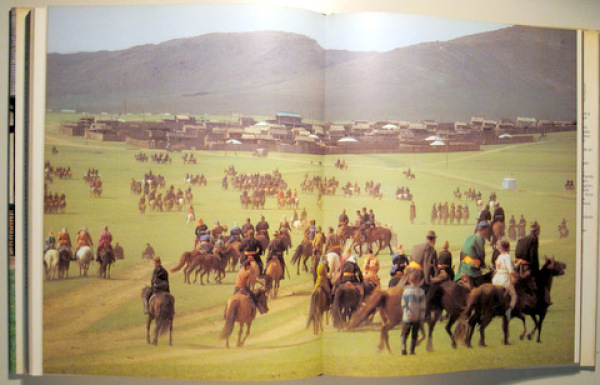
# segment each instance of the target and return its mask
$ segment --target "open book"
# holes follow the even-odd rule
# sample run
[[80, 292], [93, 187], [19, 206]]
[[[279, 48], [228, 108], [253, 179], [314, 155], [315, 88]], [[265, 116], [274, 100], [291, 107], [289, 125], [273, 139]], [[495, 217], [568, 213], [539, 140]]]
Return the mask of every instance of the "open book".
[[[579, 224], [582, 192], [580, 174], [582, 129], [577, 110], [576, 32], [516, 26], [489, 25], [382, 14], [328, 15], [281, 8], [207, 6], [50, 8], [48, 12], [44, 147], [44, 163], [32, 166], [44, 169], [44, 193], [31, 198], [43, 203], [43, 229], [35, 241], [39, 255], [46, 238], [69, 232], [74, 252], [78, 232], [85, 227], [92, 237], [94, 256], [105, 231], [111, 232], [113, 248], [121, 247], [123, 257], [110, 266], [106, 278], [98, 278], [100, 263], [93, 260], [87, 275], [75, 260], [66, 271], [49, 269], [43, 288], [43, 351], [38, 352], [44, 373], [110, 375], [187, 379], [260, 381], [302, 378], [323, 374], [339, 376], [397, 376], [495, 368], [569, 364], [580, 362], [579, 335]], [[378, 253], [380, 290], [387, 290], [393, 255], [401, 244], [408, 255], [435, 230], [438, 253], [447, 240], [454, 270], [458, 270], [460, 251], [490, 199], [505, 210], [506, 236], [513, 249], [534, 220], [541, 225], [539, 253], [567, 264], [563, 275], [554, 277], [549, 308], [539, 342], [519, 339], [522, 322], [510, 321], [510, 346], [502, 345], [501, 318], [496, 317], [486, 329], [487, 348], [453, 348], [441, 322], [432, 334], [433, 351], [426, 351], [426, 341], [416, 348], [417, 358], [400, 356], [400, 323], [389, 333], [391, 353], [377, 354], [382, 319], [378, 312], [353, 328], [328, 323], [317, 333], [308, 325], [315, 266], [304, 237], [312, 238], [311, 220], [322, 234], [337, 233], [343, 209], [357, 229], [340, 250], [355, 255], [361, 268], [368, 252]], [[289, 222], [292, 246], [284, 257], [288, 268], [275, 298], [267, 299], [268, 312], [256, 315], [244, 346], [235, 348], [237, 325], [226, 350], [223, 335], [225, 305], [233, 293], [240, 265], [212, 266], [208, 282], [186, 283], [180, 264], [197, 245], [195, 231], [199, 218], [210, 228], [225, 225], [224, 243], [234, 225], [257, 224], [264, 215], [271, 239], [282, 223]], [[157, 347], [147, 343], [141, 291], [150, 281], [154, 268], [149, 247], [169, 272], [170, 292], [175, 300], [171, 347], [168, 336], [159, 337]], [[360, 308], [382, 309], [394, 292], [376, 293], [379, 303], [368, 298]], [[372, 210], [374, 228], [360, 226], [362, 214]], [[365, 241], [377, 228], [384, 235], [381, 240]], [[491, 265], [492, 247], [486, 242], [486, 264]], [[516, 229], [521, 216], [527, 224], [521, 236]], [[53, 267], [53, 260], [44, 258], [45, 268]]]

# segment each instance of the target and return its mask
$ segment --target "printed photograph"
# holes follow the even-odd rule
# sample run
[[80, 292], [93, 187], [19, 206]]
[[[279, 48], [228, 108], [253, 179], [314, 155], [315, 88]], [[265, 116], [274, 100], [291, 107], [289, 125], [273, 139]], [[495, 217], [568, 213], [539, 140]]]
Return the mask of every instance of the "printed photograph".
[[573, 364], [575, 357], [577, 162], [576, 31], [482, 23], [397, 14], [364, 13], [327, 15], [289, 8], [242, 5], [179, 5], [175, 6], [49, 7], [44, 166], [44, 256], [43, 351], [44, 373], [125, 376], [218, 381], [275, 381], [319, 376], [380, 377], [421, 375], [472, 370]]

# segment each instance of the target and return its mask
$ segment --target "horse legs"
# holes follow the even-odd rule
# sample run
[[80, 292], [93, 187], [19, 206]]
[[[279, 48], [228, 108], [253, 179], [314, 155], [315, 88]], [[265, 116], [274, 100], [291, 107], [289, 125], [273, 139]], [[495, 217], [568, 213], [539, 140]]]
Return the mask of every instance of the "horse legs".
[[433, 333], [435, 326], [441, 315], [441, 311], [434, 311], [433, 313], [433, 317], [429, 319], [428, 328], [428, 339], [426, 349], [428, 351], [433, 351], [433, 344], [432, 339]]
[[459, 316], [453, 315], [451, 315], [446, 324], [445, 329], [451, 340], [451, 344], [452, 348], [456, 348], [458, 346], [457, 345], [452, 332], [451, 329], [458, 317]]
[[150, 328], [152, 320], [153, 319], [151, 315], [148, 315], [147, 324], [146, 322], [147, 339], [147, 343], [150, 344]]

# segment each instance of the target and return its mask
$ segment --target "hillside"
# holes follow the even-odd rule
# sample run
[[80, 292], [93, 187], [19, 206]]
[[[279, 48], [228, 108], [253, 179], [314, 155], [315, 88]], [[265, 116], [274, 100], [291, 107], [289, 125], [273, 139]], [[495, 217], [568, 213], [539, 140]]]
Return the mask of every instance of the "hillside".
[[[364, 119], [403, 119], [466, 120], [475, 115], [493, 119], [522, 116], [557, 120], [576, 119], [576, 73], [575, 32], [526, 27], [512, 27], [444, 42], [424, 43], [383, 53], [324, 50], [313, 40], [305, 36], [283, 32], [216, 33], [151, 45], [138, 46], [119, 51], [66, 54], [48, 54], [47, 107], [54, 110], [71, 109], [93, 112], [182, 112], [194, 114], [272, 114], [279, 111], [297, 112], [307, 118], [337, 120]], [[326, 118], [319, 116], [324, 106], [327, 112]]]

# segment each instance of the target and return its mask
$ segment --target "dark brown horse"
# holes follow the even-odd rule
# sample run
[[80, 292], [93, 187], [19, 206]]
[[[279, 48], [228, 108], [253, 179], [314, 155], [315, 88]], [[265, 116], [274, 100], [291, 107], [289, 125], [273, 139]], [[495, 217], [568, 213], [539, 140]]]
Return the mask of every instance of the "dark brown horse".
[[[467, 347], [471, 348], [471, 340], [476, 324], [479, 324], [480, 337], [479, 346], [485, 347], [485, 329], [497, 315], [502, 317], [502, 328], [504, 337], [503, 342], [504, 345], [509, 345], [508, 320], [506, 316], [506, 311], [509, 307], [510, 299], [504, 287], [490, 283], [486, 283], [472, 290], [469, 294], [465, 308], [461, 315], [461, 319], [455, 331], [455, 338], [464, 340]], [[516, 312], [522, 311], [521, 309], [529, 308], [535, 306], [536, 298], [534, 294], [535, 286], [535, 282], [530, 277], [522, 278], [520, 283], [514, 285], [517, 292], [517, 302], [515, 308]]]
[[[530, 341], [537, 329], [538, 334], [536, 340], [539, 344], [541, 341], [541, 329], [548, 309], [552, 304], [548, 302], [552, 285], [553, 277], [564, 275], [564, 271], [566, 268], [566, 264], [556, 260], [553, 256], [550, 260], [544, 256], [545, 264], [535, 276], [536, 292], [536, 301], [534, 306], [526, 307], [520, 312], [530, 316], [534, 322], [534, 329], [526, 336]], [[520, 338], [523, 339], [526, 333], [525, 322], [523, 318], [523, 331]]]
[[332, 312], [333, 326], [339, 330], [345, 328], [350, 320], [354, 312], [359, 308], [360, 302], [360, 295], [358, 290], [350, 283], [339, 285], [335, 291]]
[[365, 229], [365, 233], [366, 239], [363, 239], [361, 232], [356, 232], [353, 241], [353, 246], [356, 251], [356, 246], [360, 247], [358, 251], [360, 256], [362, 256], [362, 247], [365, 243], [369, 250], [375, 251], [374, 246], [377, 245], [377, 249], [374, 253], [374, 255], [378, 255], [378, 254], [382, 249], [389, 248], [390, 254], [394, 254], [391, 245], [391, 240], [392, 236], [391, 232], [388, 228], [381, 226], [377, 226], [377, 227]]
[[[237, 343], [237, 347], [242, 347], [250, 332], [251, 325], [256, 315], [256, 307], [261, 314], [268, 312], [267, 297], [263, 289], [259, 289], [253, 293], [257, 301], [255, 309], [251, 304], [248, 295], [239, 292], [230, 297], [227, 303], [224, 314], [225, 324], [220, 336], [220, 338], [226, 340], [226, 347], [229, 348], [229, 338], [237, 321], [240, 325]], [[244, 324], [246, 327], [246, 332], [244, 337], [242, 338]]]
[[70, 262], [73, 258], [73, 255], [71, 249], [63, 246], [59, 248], [58, 253], [58, 278], [61, 279], [65, 278], [65, 279], [69, 277]]
[[324, 314], [326, 315], [328, 324], [328, 313], [330, 309], [331, 304], [331, 300], [327, 294], [320, 285], [313, 292], [311, 296], [311, 300], [308, 318], [307, 320], [306, 327], [307, 329], [313, 322], [313, 331], [315, 335], [317, 335], [324, 330], [323, 325], [322, 319]]
[[301, 243], [296, 249], [290, 263], [297, 265], [297, 275], [299, 275], [300, 268], [300, 264], [302, 263], [304, 271], [308, 272], [307, 260], [313, 255], [313, 247], [312, 242], [306, 236]]
[[[175, 298], [170, 293], [166, 292], [160, 292], [155, 294], [150, 298], [148, 310], [148, 317], [146, 326], [147, 336], [147, 343], [150, 344], [150, 328], [152, 320], [155, 320], [155, 326], [153, 344], [157, 346], [158, 337], [169, 330], [169, 345], [172, 345], [172, 331], [174, 315], [175, 314], [174, 307]], [[150, 290], [150, 286], [145, 286], [142, 292], [142, 299], [147, 298], [148, 293]]]
[[104, 248], [97, 252], [100, 260], [99, 277], [106, 279], [110, 279], [110, 270], [111, 266], [115, 261], [114, 254], [112, 250], [108, 248]]

